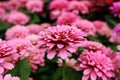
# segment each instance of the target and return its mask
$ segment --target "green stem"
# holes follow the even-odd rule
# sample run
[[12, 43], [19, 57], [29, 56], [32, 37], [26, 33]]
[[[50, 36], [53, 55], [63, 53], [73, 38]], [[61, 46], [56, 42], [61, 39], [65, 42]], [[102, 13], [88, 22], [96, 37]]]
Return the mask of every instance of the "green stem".
[[64, 59], [63, 61], [63, 80], [66, 80], [66, 75], [65, 77], [66, 73], [66, 63]]

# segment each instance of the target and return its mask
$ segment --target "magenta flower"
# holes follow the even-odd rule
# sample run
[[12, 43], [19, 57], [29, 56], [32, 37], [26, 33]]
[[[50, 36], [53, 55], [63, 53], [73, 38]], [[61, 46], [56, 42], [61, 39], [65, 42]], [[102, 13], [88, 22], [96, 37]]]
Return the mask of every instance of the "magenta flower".
[[91, 80], [98, 80], [96, 79], [105, 80], [109, 80], [113, 77], [115, 77], [114, 71], [114, 67], [110, 58], [98, 51], [96, 52], [91, 52], [93, 51], [89, 52], [85, 51], [87, 52], [84, 52], [83, 55], [82, 53], [78, 59], [78, 64], [77, 62], [76, 70], [80, 71], [83, 70], [83, 73], [82, 80], [88, 80], [90, 76]]
[[16, 25], [8, 29], [7, 30], [5, 34], [7, 40], [8, 39], [21, 38], [22, 38], [26, 37], [29, 33], [28, 27], [27, 29], [25, 26], [18, 25]]
[[70, 1], [69, 8], [69, 10], [77, 11], [79, 14], [79, 12], [83, 14], [85, 14], [89, 12], [89, 8], [88, 7], [85, 3], [84, 1]]
[[28, 31], [29, 29], [30, 34], [38, 34], [42, 29], [42, 27], [40, 25], [36, 24], [29, 24], [31, 25], [27, 25]]
[[63, 26], [56, 25], [58, 26], [50, 27], [44, 31], [40, 32], [39, 37], [40, 37], [39, 40], [39, 46], [42, 52], [43, 50], [44, 52], [47, 51], [47, 58], [49, 59], [53, 59], [56, 54], [57, 54], [57, 56], [63, 59], [67, 59], [66, 58], [71, 56], [71, 52], [72, 53], [76, 51], [79, 45], [80, 47], [81, 43], [81, 42], [85, 40], [85, 39], [82, 37], [86, 35], [80, 30], [75, 27], [66, 25], [67, 26], [61, 25]]
[[[57, 24], [62, 25], [69, 25], [76, 21], [80, 18], [79, 16], [71, 12], [62, 12], [62, 13], [57, 19]], [[68, 18], [68, 16], [69, 16], [69, 17]]]
[[64, 0], [54, 0], [50, 3], [49, 8], [52, 10], [62, 10], [60, 11], [65, 10], [68, 8], [69, 2], [70, 1]]
[[112, 6], [111, 5], [110, 9], [114, 15], [115, 17], [119, 17], [120, 19], [120, 1], [116, 2], [114, 2]]
[[108, 26], [106, 22], [98, 20], [94, 21], [93, 23], [95, 26], [96, 30], [100, 35], [104, 35], [108, 37], [111, 35], [112, 31], [109, 26]]
[[113, 42], [120, 43], [120, 23], [119, 23], [114, 27], [113, 32], [113, 34], [111, 34], [110, 41]]
[[29, 62], [30, 66], [32, 70], [32, 72], [35, 72], [37, 69], [39, 64], [39, 66], [44, 66], [45, 64], [44, 60], [45, 62], [44, 58], [44, 53], [42, 52], [40, 52], [40, 50], [34, 46], [28, 49], [29, 56], [27, 58]]
[[17, 54], [19, 54], [20, 59], [23, 59], [29, 56], [29, 49], [32, 45], [30, 41], [25, 39], [11, 39], [10, 41], [9, 39], [9, 44], [10, 44], [17, 50]]
[[9, 45], [9, 43], [5, 41], [2, 41], [0, 38], [0, 58], [3, 58], [11, 55], [15, 53], [16, 53], [16, 51], [14, 47], [11, 46], [13, 45]]
[[43, 1], [39, 0], [29, 0], [28, 2], [27, 0], [26, 6], [29, 11], [34, 12], [42, 12], [43, 10], [44, 5]]
[[71, 25], [75, 26], [84, 32], [88, 35], [90, 35], [95, 36], [96, 30], [96, 29], [92, 22], [88, 20], [78, 20], [76, 21]]
[[7, 14], [3, 17], [3, 21], [8, 23], [17, 24], [22, 24], [22, 25], [26, 24], [29, 20], [30, 19], [29, 16], [28, 16], [25, 14], [21, 12], [17, 11], [12, 11], [8, 14]]

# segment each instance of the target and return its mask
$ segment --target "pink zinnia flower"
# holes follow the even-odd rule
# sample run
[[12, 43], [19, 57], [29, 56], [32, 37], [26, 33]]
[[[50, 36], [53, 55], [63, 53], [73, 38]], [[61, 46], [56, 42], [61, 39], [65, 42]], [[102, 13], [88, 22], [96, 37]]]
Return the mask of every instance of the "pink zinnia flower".
[[54, 0], [50, 3], [49, 7], [50, 9], [55, 10], [66, 10], [68, 8], [69, 2], [66, 0]]
[[113, 30], [113, 34], [111, 34], [110, 41], [111, 42], [113, 42], [120, 43], [120, 23], [118, 23], [114, 28]]
[[17, 51], [16, 55], [17, 54], [19, 54], [20, 59], [23, 59], [29, 56], [29, 47], [30, 49], [32, 45], [30, 41], [25, 39], [19, 39], [21, 38], [17, 39], [13, 39], [9, 40], [9, 44], [11, 44]]
[[92, 23], [95, 25], [96, 30], [100, 35], [104, 35], [108, 37], [111, 35], [112, 31], [106, 23], [102, 21], [97, 20]]
[[31, 24], [26, 26], [28, 29], [31, 35], [32, 34], [38, 34], [41, 30], [42, 32], [42, 29], [40, 25], [36, 24]]
[[0, 75], [0, 80], [20, 80], [20, 78], [18, 77], [12, 77], [11, 74], [7, 74], [3, 77], [4, 76]]
[[23, 38], [27, 36], [29, 34], [29, 30], [24, 26], [18, 25], [16, 25], [8, 29], [7, 30], [5, 34], [7, 40], [8, 39], [19, 38]]
[[25, 39], [30, 41], [32, 44], [33, 45], [35, 46], [39, 44], [38, 43], [39, 35], [32, 34], [27, 36], [26, 35]]
[[100, 51], [104, 51], [102, 50], [106, 49], [106, 47], [100, 43], [99, 42], [91, 41], [84, 41], [82, 44], [82, 46], [85, 50], [90, 51], [91, 51], [95, 52], [99, 50]]
[[114, 71], [114, 67], [110, 58], [98, 51], [96, 52], [91, 52], [93, 51], [90, 52], [86, 52], [82, 53], [78, 59], [78, 64], [77, 62], [76, 70], [79, 71], [84, 70], [83, 73], [82, 80], [88, 80], [90, 76], [91, 80], [103, 79], [101, 80], [108, 80], [112, 78], [113, 77], [115, 77]]
[[[69, 12], [63, 12], [57, 19], [57, 24], [62, 25], [66, 25], [71, 24], [80, 18], [79, 16], [73, 13]], [[69, 16], [69, 17], [68, 18], [68, 16]]]
[[112, 6], [111, 5], [110, 9], [114, 15], [115, 17], [119, 17], [120, 19], [120, 1], [116, 2], [114, 2]]
[[44, 57], [45, 56], [43, 52], [40, 52], [40, 50], [34, 46], [28, 49], [29, 56], [27, 58], [29, 62], [30, 66], [32, 70], [32, 72], [35, 72], [37, 69], [39, 64], [39, 66], [44, 66], [45, 64], [44, 60], [45, 62]]
[[5, 9], [0, 7], [0, 19], [5, 13]]
[[8, 1], [7, 1], [5, 6], [7, 7], [5, 8], [12, 10], [16, 9], [20, 7], [20, 5], [19, 1], [14, 0], [10, 0]]
[[44, 5], [43, 1], [39, 0], [29, 0], [26, 4], [27, 9], [32, 12], [42, 12], [43, 11], [43, 7]]
[[70, 1], [69, 7], [69, 11], [70, 10], [76, 11], [75, 10], [79, 12], [77, 13], [81, 12], [79, 13], [85, 14], [89, 12], [88, 6], [83, 2], [81, 1]]
[[28, 16], [25, 14], [21, 12], [17, 11], [11, 11], [9, 14], [8, 13], [6, 18], [6, 14], [4, 18], [3, 16], [3, 21], [14, 24], [22, 24], [22, 25], [27, 23], [29, 20], [29, 16]]
[[40, 47], [41, 51], [45, 51], [43, 52], [47, 51], [47, 58], [49, 59], [53, 59], [56, 54], [58, 54], [56, 55], [63, 59], [67, 59], [66, 58], [71, 56], [71, 53], [75, 52], [77, 50], [78, 46], [80, 46], [82, 41], [86, 40], [82, 37], [86, 35], [80, 30], [75, 27], [66, 25], [65, 27], [64, 25], [60, 26], [58, 25], [54, 27], [50, 27], [44, 31], [40, 32], [39, 37], [40, 37], [39, 40], [39, 49]]
[[96, 36], [95, 35], [96, 29], [92, 22], [87, 20], [79, 20], [75, 21], [72, 25], [77, 27], [88, 35]]

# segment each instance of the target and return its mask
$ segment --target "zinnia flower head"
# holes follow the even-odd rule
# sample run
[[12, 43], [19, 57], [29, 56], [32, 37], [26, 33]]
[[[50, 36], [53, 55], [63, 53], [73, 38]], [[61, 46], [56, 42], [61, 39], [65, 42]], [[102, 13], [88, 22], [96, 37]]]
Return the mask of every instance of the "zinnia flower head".
[[30, 47], [28, 50], [29, 56], [27, 58], [29, 62], [32, 72], [35, 72], [37, 69], [39, 64], [39, 66], [44, 66], [45, 64], [44, 60], [45, 62], [44, 57], [45, 56], [43, 52], [42, 52], [37, 48], [34, 46]]
[[34, 24], [29, 24], [31, 25], [27, 25], [28, 31], [29, 29], [30, 34], [38, 34], [42, 29], [40, 25]]
[[64, 0], [54, 0], [50, 3], [49, 8], [52, 10], [62, 10], [60, 11], [65, 10], [68, 8], [69, 2], [70, 1]]
[[9, 40], [9, 44], [10, 44], [17, 50], [17, 54], [19, 54], [20, 59], [23, 59], [29, 56], [29, 49], [32, 45], [30, 41], [25, 39], [22, 39], [18, 38], [20, 39], [16, 38], [18, 39], [13, 39]]
[[96, 30], [100, 35], [104, 35], [108, 37], [111, 35], [112, 31], [106, 23], [102, 21], [97, 20], [92, 23], [95, 25]]
[[[57, 19], [57, 24], [62, 25], [70, 25], [71, 24], [80, 18], [79, 16], [71, 12], [62, 12], [62, 13]], [[69, 16], [69, 17], [68, 18], [68, 16]]]
[[112, 36], [111, 34], [110, 41], [113, 42], [120, 43], [120, 23], [119, 23], [114, 27], [113, 32]]
[[112, 3], [114, 4], [110, 7], [111, 12], [113, 13], [115, 17], [119, 17], [120, 19], [120, 1], [116, 2]]
[[16, 25], [8, 29], [7, 30], [5, 34], [7, 40], [8, 39], [21, 38], [23, 38], [29, 34], [29, 30], [24, 26], [18, 25]]
[[81, 1], [70, 1], [69, 7], [69, 11], [70, 10], [76, 11], [75, 10], [79, 12], [77, 13], [81, 12], [79, 13], [85, 14], [89, 12], [88, 6], [83, 2]]
[[16, 52], [15, 48], [6, 41], [2, 41], [0, 38], [0, 58], [4, 58], [4, 57], [12, 55], [12, 54], [16, 53]]
[[96, 36], [95, 35], [96, 29], [92, 22], [88, 20], [81, 20], [83, 19], [75, 21], [72, 25], [75, 26], [84, 32], [88, 35]]
[[[3, 17], [3, 21], [8, 22], [6, 23], [18, 24], [22, 24], [22, 25], [26, 24], [29, 20], [29, 16], [28, 16], [25, 14], [21, 12], [17, 11], [11, 11], [9, 14], [5, 15], [5, 17]], [[6, 16], [7, 16], [8, 17], [6, 17]]]
[[53, 59], [56, 54], [58, 54], [56, 55], [63, 59], [67, 59], [66, 58], [71, 56], [71, 53], [75, 52], [77, 50], [78, 46], [80, 46], [82, 41], [86, 40], [82, 37], [86, 35], [82, 32], [82, 31], [75, 27], [66, 25], [67, 26], [63, 25], [62, 26], [56, 25], [58, 26], [50, 27], [44, 31], [41, 31], [39, 35], [39, 47], [43, 52], [47, 51], [47, 58], [49, 59]]
[[34, 12], [42, 12], [43, 10], [43, 8], [44, 4], [42, 0], [29, 0], [28, 2], [27, 0], [26, 6], [29, 11]]
[[114, 71], [114, 67], [110, 58], [98, 51], [99, 52], [91, 52], [93, 51], [89, 52], [85, 51], [87, 52], [82, 53], [78, 59], [78, 61], [76, 69], [77, 70], [79, 71], [84, 70], [83, 73], [82, 80], [88, 80], [90, 76], [91, 80], [103, 79], [101, 80], [108, 80], [112, 78], [113, 77], [115, 77]]

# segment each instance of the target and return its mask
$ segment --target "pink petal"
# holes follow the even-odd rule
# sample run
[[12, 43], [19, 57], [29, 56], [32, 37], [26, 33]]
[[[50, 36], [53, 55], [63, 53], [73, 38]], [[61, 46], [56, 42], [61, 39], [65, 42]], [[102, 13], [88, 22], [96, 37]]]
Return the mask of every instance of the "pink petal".
[[89, 69], [85, 69], [83, 73], [85, 75], [87, 75], [91, 73], [92, 69], [88, 68]]
[[82, 80], [88, 80], [88, 79], [90, 75], [83, 75], [82, 78]]
[[7, 69], [10, 69], [14, 68], [14, 65], [10, 63], [6, 62], [3, 64], [2, 65], [3, 67]]
[[6, 74], [8, 75], [5, 75], [4, 80], [10, 80], [8, 79], [12, 80], [11, 79], [12, 76], [10, 74]]
[[96, 80], [97, 78], [97, 76], [95, 72], [93, 70], [91, 73], [91, 80]]
[[3, 80], [3, 75], [0, 75], [0, 80]]
[[70, 56], [71, 56], [71, 54], [65, 50], [60, 50], [58, 56], [65, 60], [66, 59]]
[[67, 50], [71, 52], [76, 52], [76, 50], [75, 49], [71, 47], [67, 47]]
[[56, 53], [57, 52], [53, 50], [49, 50], [51, 51], [48, 51], [47, 58], [49, 59], [53, 59]]
[[0, 74], [4, 73], [4, 68], [2, 67], [0, 67]]
[[58, 49], [59, 48], [63, 48], [65, 46], [62, 44], [57, 44]]

